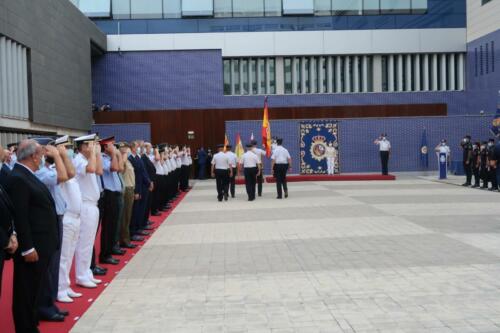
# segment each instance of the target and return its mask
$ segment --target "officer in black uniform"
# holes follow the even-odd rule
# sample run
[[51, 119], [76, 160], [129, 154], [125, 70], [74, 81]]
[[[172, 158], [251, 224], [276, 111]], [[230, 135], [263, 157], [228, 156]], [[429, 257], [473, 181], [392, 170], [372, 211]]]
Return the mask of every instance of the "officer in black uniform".
[[491, 191], [497, 191], [498, 189], [497, 177], [496, 176], [497, 160], [495, 152], [495, 144], [494, 139], [489, 139], [487, 146], [489, 170], [488, 177], [492, 185], [489, 189]]
[[463, 166], [466, 177], [466, 182], [461, 186], [469, 186], [471, 185], [472, 173], [472, 151], [471, 136], [467, 135], [462, 139], [461, 144], [463, 151]]
[[480, 161], [481, 163], [480, 154], [480, 142], [476, 142], [473, 144], [472, 157], [472, 169], [474, 177], [474, 183], [473, 188], [477, 188], [480, 187]]
[[484, 189], [488, 189], [488, 174], [489, 170], [488, 165], [488, 157], [487, 142], [483, 141], [480, 146], [480, 177], [482, 181], [482, 185], [481, 188]]

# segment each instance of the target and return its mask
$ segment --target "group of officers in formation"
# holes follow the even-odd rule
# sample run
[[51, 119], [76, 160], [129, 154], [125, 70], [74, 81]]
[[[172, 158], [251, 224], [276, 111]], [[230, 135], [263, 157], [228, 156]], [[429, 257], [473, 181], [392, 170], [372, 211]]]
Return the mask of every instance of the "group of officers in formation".
[[[231, 151], [232, 145], [217, 145], [218, 151], [213, 157], [211, 161], [211, 176], [216, 178], [217, 198], [219, 202], [228, 200], [230, 192], [232, 198], [235, 198], [235, 192], [236, 176], [243, 171], [248, 201], [255, 201], [257, 191], [258, 196], [262, 196], [262, 185], [264, 181], [263, 172], [263, 158], [267, 156], [266, 151], [257, 147], [257, 141], [253, 140], [246, 145], [246, 152], [238, 157], [235, 153]], [[277, 199], [282, 199], [284, 192], [284, 197], [288, 199], [288, 190], [286, 178], [286, 174], [291, 168], [291, 158], [287, 149], [282, 146], [283, 140], [280, 138], [276, 138], [271, 145], [271, 169], [276, 180], [277, 194]]]
[[[143, 141], [123, 142], [116, 143], [113, 137], [100, 140], [93, 134], [71, 140], [66, 136], [58, 138], [31, 138], [9, 146], [6, 150], [0, 147], [0, 252], [0, 287], [4, 258], [14, 258], [13, 305], [12, 310], [16, 332], [38, 332], [38, 320], [63, 321], [68, 312], [59, 308], [55, 302], [68, 303], [83, 295], [71, 289], [70, 271], [74, 259], [76, 284], [85, 288], [96, 288], [102, 281], [95, 276], [107, 274], [107, 269], [96, 264], [96, 255], [100, 264], [116, 265], [120, 261], [116, 258], [138, 245], [132, 242], [142, 241], [153, 228], [150, 218], [170, 209], [170, 205], [181, 192], [189, 190], [189, 176], [192, 163], [190, 148], [163, 144], [155, 146]], [[99, 254], [94, 249], [99, 224], [101, 228]]]
[[[461, 145], [463, 152], [463, 166], [466, 177], [466, 181], [462, 186], [470, 186], [477, 188], [487, 189], [491, 191], [499, 191], [498, 173], [500, 170], [497, 170], [498, 162], [500, 158], [500, 147], [495, 144], [495, 140], [491, 138], [487, 141], [478, 142], [480, 141], [473, 142], [470, 135], [466, 135], [461, 141]], [[474, 176], [474, 184], [472, 184], [472, 179]]]

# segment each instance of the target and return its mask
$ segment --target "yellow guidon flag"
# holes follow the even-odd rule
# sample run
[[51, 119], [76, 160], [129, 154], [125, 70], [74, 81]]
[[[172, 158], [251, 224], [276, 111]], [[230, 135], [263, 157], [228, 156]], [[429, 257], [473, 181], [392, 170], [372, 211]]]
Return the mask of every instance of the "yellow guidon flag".
[[227, 150], [227, 146], [230, 144], [227, 134], [225, 134], [224, 143], [224, 152], [228, 151]]
[[262, 141], [264, 148], [265, 146], [266, 156], [269, 158], [271, 155], [271, 146], [272, 142], [270, 125], [268, 111], [268, 98], [266, 95], [264, 103], [264, 110], [262, 128]]
[[238, 159], [239, 160], [240, 160], [244, 153], [244, 150], [241, 139], [240, 135], [238, 132], [236, 139], [235, 153]]

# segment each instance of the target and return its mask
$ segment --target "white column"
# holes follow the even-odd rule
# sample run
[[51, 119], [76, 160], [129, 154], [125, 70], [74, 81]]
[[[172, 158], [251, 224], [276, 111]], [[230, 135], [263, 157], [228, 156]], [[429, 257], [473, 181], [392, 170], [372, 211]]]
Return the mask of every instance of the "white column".
[[345, 56], [344, 59], [344, 92], [350, 93], [351, 91], [351, 81], [350, 64], [351, 60], [349, 56]]
[[447, 55], [445, 54], [441, 54], [440, 59], [441, 66], [440, 81], [440, 90], [444, 91], [447, 90], [447, 58], [446, 60]]
[[310, 93], [317, 93], [317, 82], [316, 77], [317, 79], [316, 66], [316, 58], [314, 57], [310, 57], [309, 60], [309, 77]]
[[393, 92], [395, 89], [395, 84], [394, 65], [394, 57], [393, 55], [389, 55], [388, 58], [388, 64], [387, 62], [388, 70], [388, 90], [389, 92]]
[[299, 58], [294, 57], [292, 60], [292, 92], [293, 94], [297, 94], [298, 92], [298, 83], [297, 85], [298, 77], [298, 72], [297, 68], [299, 60], [297, 59]]
[[360, 84], [359, 83], [359, 75], [360, 77], [359, 68], [359, 58], [358, 56], [354, 56], [353, 67], [353, 92], [359, 93], [357, 92], [361, 91], [359, 89]]
[[306, 68], [305, 61], [306, 57], [302, 57], [301, 62], [301, 92], [302, 94], [306, 93], [306, 77], [305, 79]]
[[323, 70], [325, 63], [325, 58], [323, 57], [319, 57], [318, 59], [319, 63], [317, 67], [318, 69], [318, 74], [317, 72], [318, 80], [317, 79], [318, 90], [317, 88], [318, 93], [325, 93], [325, 88], [323, 83], [325, 79], [326, 74], [324, 70]]
[[327, 59], [327, 91], [328, 93], [332, 93], [333, 91], [333, 84], [334, 80], [333, 75], [333, 60], [331, 56], [330, 55]]
[[284, 58], [282, 57], [276, 57], [275, 64], [276, 75], [275, 76], [276, 94], [280, 95], [285, 93], [284, 66]]
[[368, 92], [368, 78], [369, 80], [368, 71], [368, 56], [364, 55], [362, 58], [362, 79], [361, 77], [362, 85], [362, 92]]
[[428, 54], [424, 54], [423, 59], [423, 81], [422, 90], [424, 91], [428, 91], [429, 89], [429, 56]]
[[0, 37], [0, 115], [5, 114], [8, 108], [7, 103], [8, 86], [7, 83], [7, 75], [6, 42], [6, 37]]
[[403, 55], [401, 54], [400, 53], [397, 57], [397, 91], [403, 91]]
[[243, 60], [244, 59], [240, 58], [239, 63], [239, 75], [240, 91], [240, 95], [242, 95], [246, 94], [244, 90], [244, 87], [243, 82], [247, 80], [245, 79], [244, 81], [243, 70]]
[[23, 71], [22, 75], [23, 81], [23, 106], [24, 118], [27, 119], [29, 118], [29, 105], [28, 94], [29, 90], [28, 85], [27, 62], [27, 49], [23, 47], [22, 61]]
[[382, 65], [382, 56], [378, 55], [374, 55], [373, 58], [372, 68], [373, 86], [373, 92], [382, 92], [382, 81], [383, 73], [382, 75], [383, 70]]
[[431, 89], [433, 91], [437, 91], [438, 89], [438, 56], [437, 54], [433, 54], [432, 57], [432, 75], [431, 84], [432, 82]]
[[454, 55], [453, 53], [449, 55], [448, 72], [448, 79], [449, 85], [448, 89], [451, 90], [456, 90], [455, 79], [456, 81], [455, 68], [455, 53]]
[[265, 83], [266, 89], [265, 94], [269, 94], [271, 93], [270, 78], [270, 62], [268, 58], [266, 58], [265, 63], [265, 70], [266, 76], [265, 74], [266, 79]]
[[260, 70], [262, 63], [263, 60], [260, 58], [258, 58], [257, 61], [256, 82], [257, 80], [257, 94], [261, 95], [261, 94], [265, 93], [262, 90], [261, 84], [262, 78], [262, 74]]
[[14, 107], [13, 96], [14, 94], [12, 82], [13, 78], [13, 68], [12, 63], [13, 65], [12, 56], [12, 50], [13, 46], [11, 40], [7, 40], [6, 49], [7, 74], [7, 83], [8, 90], [7, 99], [8, 103], [7, 108], [5, 111], [5, 115], [11, 115]]
[[16, 88], [17, 92], [16, 97], [17, 95], [18, 103], [17, 101], [18, 108], [16, 113], [16, 117], [23, 118], [24, 114], [23, 105], [23, 88], [22, 71], [23, 73], [22, 66], [22, 48], [23, 48], [19, 43], [16, 48], [16, 58], [17, 70], [16, 74], [17, 80], [17, 86]]
[[336, 84], [335, 91], [336, 93], [340, 93], [343, 92], [342, 82], [342, 78], [341, 74], [342, 70], [342, 57], [338, 56], [337, 56], [335, 60], [336, 60], [336, 68], [335, 72]]
[[414, 91], [421, 91], [421, 83], [420, 64], [420, 54], [416, 54], [414, 60]]
[[412, 74], [412, 56], [411, 54], [407, 54], [406, 57], [406, 68], [405, 72], [406, 74], [405, 91], [412, 91], [412, 83], [413, 79]]
[[458, 56], [458, 73], [457, 71], [458, 79], [458, 84], [457, 89], [460, 90], [464, 90], [465, 81], [464, 78], [464, 54], [462, 53], [461, 52]]

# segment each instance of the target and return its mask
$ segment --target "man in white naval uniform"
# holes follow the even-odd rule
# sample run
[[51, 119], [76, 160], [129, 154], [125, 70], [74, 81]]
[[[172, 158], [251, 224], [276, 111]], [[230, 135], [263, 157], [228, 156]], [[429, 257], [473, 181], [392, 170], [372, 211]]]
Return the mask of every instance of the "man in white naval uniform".
[[100, 145], [94, 143], [96, 134], [80, 137], [74, 140], [78, 150], [78, 153], [73, 161], [75, 166], [76, 178], [80, 188], [82, 200], [80, 219], [80, 234], [76, 245], [75, 258], [76, 280], [77, 284], [86, 288], [97, 288], [96, 282], [100, 281], [95, 279], [90, 268], [92, 259], [92, 252], [97, 232], [99, 217], [99, 211], [97, 205], [100, 196], [100, 192], [96, 175], [101, 176], [103, 173]]
[[327, 172], [329, 175], [333, 175], [334, 174], [335, 166], [335, 149], [332, 144], [330, 142], [326, 148], [326, 152], [325, 152], [327, 163]]

